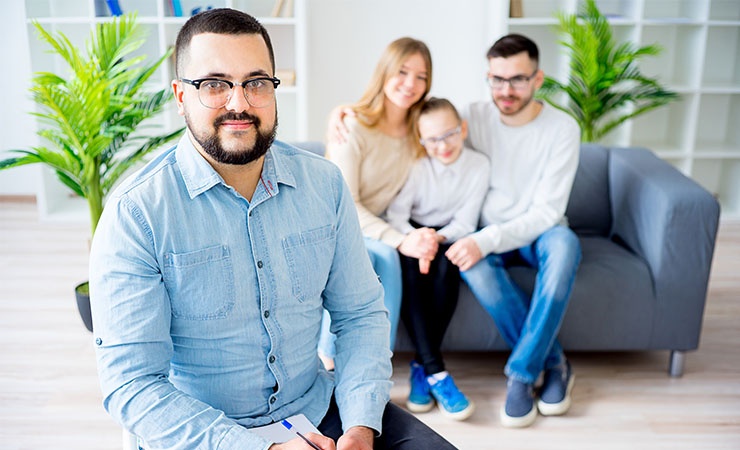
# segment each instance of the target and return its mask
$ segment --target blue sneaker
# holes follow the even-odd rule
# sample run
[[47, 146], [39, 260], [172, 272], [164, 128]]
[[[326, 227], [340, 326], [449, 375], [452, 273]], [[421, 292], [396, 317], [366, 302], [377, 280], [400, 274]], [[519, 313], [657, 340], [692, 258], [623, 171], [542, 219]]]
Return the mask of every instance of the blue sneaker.
[[502, 408], [500, 414], [501, 423], [504, 427], [515, 428], [527, 427], [533, 423], [537, 416], [537, 409], [535, 406], [533, 386], [510, 378], [507, 380], [507, 395], [505, 404]]
[[474, 404], [468, 400], [464, 394], [458, 389], [449, 373], [447, 376], [433, 384], [430, 384], [430, 390], [432, 395], [437, 402], [439, 408], [442, 414], [455, 420], [461, 421], [470, 417], [474, 411]]
[[421, 413], [430, 411], [434, 407], [434, 402], [430, 392], [430, 388], [426, 378], [425, 372], [422, 366], [415, 361], [410, 362], [410, 393], [406, 405], [408, 410], [415, 413]]
[[544, 380], [537, 406], [540, 413], [545, 416], [560, 415], [568, 411], [571, 405], [571, 392], [573, 388], [575, 377], [572, 372], [570, 363], [566, 361], [565, 363], [545, 371]]

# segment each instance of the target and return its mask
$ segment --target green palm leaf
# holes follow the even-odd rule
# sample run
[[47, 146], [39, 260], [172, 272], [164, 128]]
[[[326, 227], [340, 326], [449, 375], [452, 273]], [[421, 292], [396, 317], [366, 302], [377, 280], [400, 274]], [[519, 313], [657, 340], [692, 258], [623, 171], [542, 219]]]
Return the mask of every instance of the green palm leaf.
[[151, 152], [179, 136], [183, 129], [151, 135], [146, 132], [146, 121], [158, 115], [170, 100], [169, 90], [165, 88], [152, 93], [144, 91], [148, 82], [170, 55], [170, 50], [154, 61], [147, 63], [145, 56], [135, 54], [145, 42], [146, 34], [137, 23], [135, 14], [129, 14], [96, 24], [87, 42], [85, 55], [62, 33], [51, 34], [37, 23], [33, 23], [40, 39], [62, 58], [68, 69], [64, 75], [45, 72], [35, 73], [31, 92], [39, 110], [33, 113], [41, 125], [38, 134], [45, 143], [27, 150], [11, 150], [16, 156], [0, 161], [0, 170], [41, 162], [54, 170], [61, 182], [88, 201], [93, 234], [103, 208], [103, 199], [119, 178]]
[[583, 142], [595, 142], [626, 121], [639, 115], [677, 99], [679, 95], [662, 87], [657, 80], [646, 76], [641, 73], [637, 64], [642, 57], [658, 55], [662, 49], [656, 45], [637, 46], [630, 42], [616, 43], [609, 21], [601, 14], [594, 0], [587, 0], [581, 4], [577, 14], [558, 13], [556, 31], [561, 37], [560, 43], [565, 47], [570, 58], [570, 71], [566, 84], [547, 76], [537, 95], [555, 107], [571, 115], [581, 125]]

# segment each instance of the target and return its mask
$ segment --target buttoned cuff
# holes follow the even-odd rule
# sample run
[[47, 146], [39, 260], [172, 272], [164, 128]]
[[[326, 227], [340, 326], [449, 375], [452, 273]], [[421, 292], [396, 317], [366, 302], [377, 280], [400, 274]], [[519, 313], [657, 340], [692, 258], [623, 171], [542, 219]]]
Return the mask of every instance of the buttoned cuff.
[[218, 450], [239, 450], [247, 448], [266, 450], [270, 448], [274, 443], [258, 435], [239, 425], [235, 425], [226, 433], [218, 445]]
[[363, 426], [371, 429], [375, 431], [377, 436], [382, 435], [382, 419], [386, 406], [390, 399], [376, 394], [351, 396], [338, 405], [343, 429], [345, 432], [350, 428], [356, 426]]

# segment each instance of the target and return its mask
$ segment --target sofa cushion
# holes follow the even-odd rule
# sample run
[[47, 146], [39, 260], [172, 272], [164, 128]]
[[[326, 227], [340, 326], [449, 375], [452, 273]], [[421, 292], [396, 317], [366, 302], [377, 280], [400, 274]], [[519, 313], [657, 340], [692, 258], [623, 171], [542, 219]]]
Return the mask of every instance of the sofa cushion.
[[[645, 261], [618, 244], [606, 238], [591, 236], [581, 236], [582, 258], [568, 308], [559, 335], [559, 341], [566, 350], [614, 350], [645, 349], [650, 347], [653, 325], [657, 304], [650, 271]], [[509, 270], [512, 277], [526, 292], [531, 294], [534, 284], [535, 270], [523, 267], [514, 267]]]
[[611, 230], [612, 220], [608, 176], [609, 150], [602, 146], [591, 144], [582, 144], [580, 152], [580, 160], [566, 212], [570, 227], [579, 235], [587, 235], [608, 236]]
[[[505, 342], [498, 332], [494, 321], [477, 300], [464, 282], [460, 282], [460, 296], [457, 307], [446, 332], [442, 346], [442, 350], [468, 350], [475, 351], [504, 350], [508, 348]], [[413, 350], [410, 340], [407, 349]], [[399, 331], [399, 340], [401, 334]]]
[[[650, 272], [644, 260], [608, 238], [583, 235], [580, 239], [582, 250], [582, 260], [566, 314], [559, 335], [559, 341], [566, 350], [642, 350], [651, 348], [653, 324], [655, 319], [657, 301]], [[508, 350], [507, 346], [498, 332], [493, 320], [472, 294], [465, 283], [461, 283], [459, 302], [444, 339], [442, 350], [466, 350], [471, 351]], [[508, 269], [512, 279], [530, 296], [534, 287], [536, 273], [533, 269], [523, 266], [515, 266]], [[395, 351], [413, 351], [413, 346], [402, 323], [400, 324]]]

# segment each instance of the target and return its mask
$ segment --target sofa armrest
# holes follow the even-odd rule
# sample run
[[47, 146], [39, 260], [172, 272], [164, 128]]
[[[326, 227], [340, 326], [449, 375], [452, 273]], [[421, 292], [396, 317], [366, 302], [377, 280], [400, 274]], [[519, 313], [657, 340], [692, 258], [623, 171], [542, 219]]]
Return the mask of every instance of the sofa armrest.
[[610, 151], [609, 176], [613, 223], [612, 236], [623, 243], [646, 261], [652, 273], [657, 304], [655, 309], [652, 345], [656, 348], [670, 348], [676, 350], [697, 349], [700, 334], [709, 276], [719, 219], [719, 204], [709, 192], [648, 150], [635, 148], [617, 148]]

